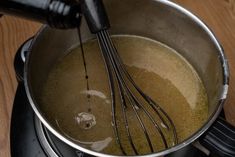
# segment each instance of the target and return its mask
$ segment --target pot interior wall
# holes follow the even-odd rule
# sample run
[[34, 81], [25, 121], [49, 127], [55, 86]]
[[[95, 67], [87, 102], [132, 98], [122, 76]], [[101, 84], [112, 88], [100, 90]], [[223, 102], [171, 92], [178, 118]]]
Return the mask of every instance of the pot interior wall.
[[[223, 88], [223, 77], [222, 68], [219, 56], [219, 50], [216, 46], [213, 40], [204, 29], [203, 27], [198, 25], [197, 22], [182, 12], [159, 1], [147, 0], [103, 0], [107, 9], [111, 24], [111, 34], [132, 34], [147, 37], [161, 42], [176, 50], [189, 61], [196, 70], [204, 83], [208, 95], [209, 105], [209, 114], [211, 115], [217, 108], [218, 99], [220, 99], [220, 94]], [[78, 44], [78, 39], [77, 30], [56, 30], [46, 27], [41, 30], [34, 42], [29, 58], [28, 67], [28, 78], [30, 91], [35, 102], [38, 102], [37, 99], [40, 95], [42, 85], [45, 81], [52, 65], [72, 47]], [[96, 36], [90, 34], [83, 17], [81, 32], [82, 31], [83, 42]], [[39, 111], [40, 109], [40, 104], [37, 104]]]

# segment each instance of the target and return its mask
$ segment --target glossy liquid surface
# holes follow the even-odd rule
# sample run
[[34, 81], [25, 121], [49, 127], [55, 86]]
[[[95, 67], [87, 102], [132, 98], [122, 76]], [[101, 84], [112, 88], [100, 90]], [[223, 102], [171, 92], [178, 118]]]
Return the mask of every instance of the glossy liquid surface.
[[[120, 155], [121, 153], [116, 141], [112, 125], [112, 118], [110, 94], [107, 75], [98, 44], [96, 40], [92, 40], [83, 44], [86, 59], [87, 73], [89, 77], [89, 90], [87, 89], [82, 54], [79, 46], [73, 49], [54, 66], [51, 71], [43, 89], [40, 107], [43, 112], [53, 126], [68, 138], [82, 146], [95, 151], [111, 154]], [[202, 126], [207, 119], [208, 114], [207, 97], [205, 90], [201, 81], [196, 72], [188, 62], [176, 52], [170, 48], [158, 42], [145, 38], [134, 36], [115, 36], [113, 39], [119, 53], [125, 64], [128, 71], [138, 86], [167, 112], [175, 124], [178, 136], [180, 142], [184, 140], [190, 136]], [[130, 106], [126, 110], [128, 116], [129, 128], [135, 144], [141, 154], [150, 153], [149, 148], [133, 111]], [[125, 133], [125, 125], [122, 116], [121, 106], [117, 98], [116, 111], [116, 118], [121, 140], [125, 150], [130, 154], [134, 154], [131, 148]], [[164, 149], [161, 138], [154, 128], [152, 124], [141, 110], [139, 112], [145, 124], [148, 129], [155, 151]], [[172, 138], [165, 130], [169, 145], [172, 146]], [[144, 104], [157, 121], [158, 119], [147, 105], [148, 104]]]

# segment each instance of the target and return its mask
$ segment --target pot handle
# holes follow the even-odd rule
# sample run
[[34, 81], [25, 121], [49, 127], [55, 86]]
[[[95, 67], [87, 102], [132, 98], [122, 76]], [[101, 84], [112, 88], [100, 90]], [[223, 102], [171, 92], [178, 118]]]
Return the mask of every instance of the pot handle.
[[23, 80], [24, 68], [26, 55], [27, 55], [29, 48], [33, 39], [33, 37], [30, 38], [22, 44], [22, 45], [18, 50], [15, 56], [14, 61], [14, 67], [16, 75], [17, 80], [18, 82], [22, 82]]
[[224, 119], [221, 117], [219, 117], [216, 121], [209, 129], [199, 140], [201, 144], [209, 150], [210, 150], [211, 153], [219, 156], [220, 157], [234, 157], [235, 155], [235, 127], [230, 124]]

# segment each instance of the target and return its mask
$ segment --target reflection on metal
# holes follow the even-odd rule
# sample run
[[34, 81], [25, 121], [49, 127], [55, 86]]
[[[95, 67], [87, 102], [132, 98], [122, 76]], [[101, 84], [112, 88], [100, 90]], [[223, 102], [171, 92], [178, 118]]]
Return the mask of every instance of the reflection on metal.
[[41, 145], [44, 149], [48, 156], [53, 157], [59, 157], [55, 151], [53, 149], [48, 141], [48, 140], [44, 131], [41, 121], [35, 116], [34, 118], [35, 120], [35, 129], [37, 133], [39, 141], [40, 141]]

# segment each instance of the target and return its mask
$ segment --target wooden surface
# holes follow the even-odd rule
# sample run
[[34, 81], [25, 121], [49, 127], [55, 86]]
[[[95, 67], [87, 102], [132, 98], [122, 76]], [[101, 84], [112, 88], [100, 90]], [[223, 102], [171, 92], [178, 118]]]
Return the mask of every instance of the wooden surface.
[[10, 153], [9, 148], [10, 144], [9, 139], [10, 122], [12, 106], [15, 92], [16, 90], [17, 84], [14, 71], [13, 64], [14, 57], [16, 51], [23, 42], [34, 34], [38, 30], [40, 25], [38, 24], [17, 18], [7, 16], [3, 16], [0, 20], [0, 157], [10, 157]]
[[[17, 18], [7, 16], [3, 16], [0, 20], [0, 157], [10, 157], [10, 151], [9, 147], [10, 145], [9, 138], [10, 120], [13, 100], [17, 84], [13, 67], [13, 61], [15, 53], [18, 47], [27, 39], [33, 35], [40, 28], [40, 24], [24, 20]], [[231, 75], [230, 80], [229, 96], [227, 101], [225, 105], [226, 117], [231, 123], [235, 125], [235, 57], [235, 0], [174, 0], [179, 4], [190, 10], [203, 20], [214, 32], [218, 38], [224, 48], [229, 62]]]

